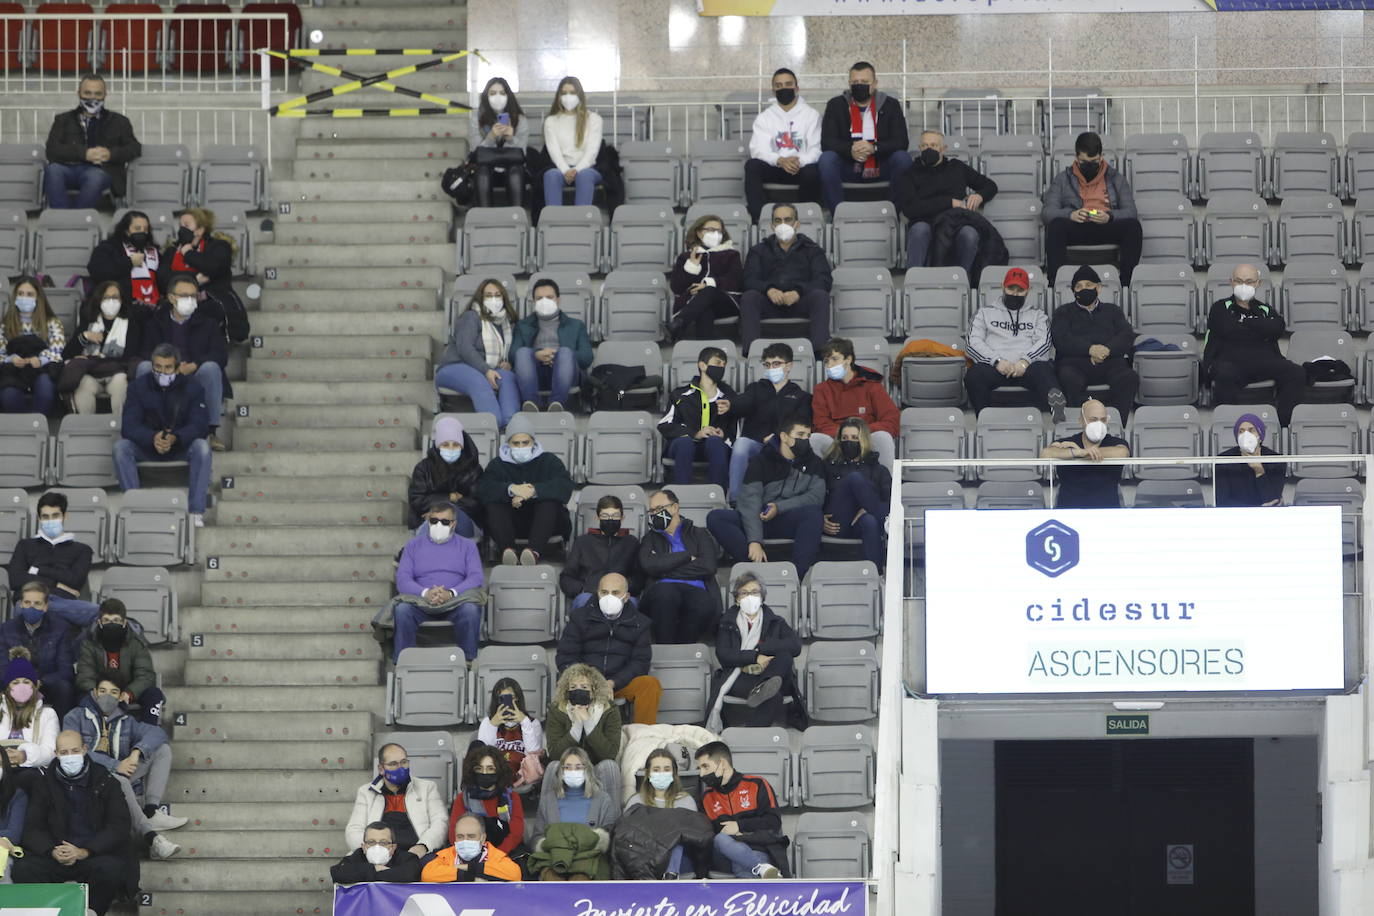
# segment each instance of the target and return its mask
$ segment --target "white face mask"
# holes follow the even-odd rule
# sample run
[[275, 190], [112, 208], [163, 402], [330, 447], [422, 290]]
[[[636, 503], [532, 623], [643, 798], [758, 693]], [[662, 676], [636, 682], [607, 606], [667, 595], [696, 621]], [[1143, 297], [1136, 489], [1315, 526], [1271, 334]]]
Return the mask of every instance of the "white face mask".
[[107, 319], [112, 319], [116, 318], [121, 310], [122, 306], [121, 300], [117, 299], [103, 299], [100, 304], [100, 310], [103, 316]]
[[483, 300], [484, 307], [489, 315], [495, 318], [503, 317], [505, 310], [505, 301], [500, 297], [488, 297]]
[[1086, 424], [1084, 431], [1086, 438], [1093, 443], [1101, 442], [1106, 436], [1108, 431], [1106, 423], [1100, 420], [1095, 420]]
[[584, 786], [586, 779], [586, 774], [585, 770], [569, 770], [565, 769], [562, 774], [562, 778], [565, 785], [569, 788], [580, 788]]
[[578, 108], [579, 102], [579, 96], [575, 93], [563, 93], [560, 97], [560, 102], [562, 106], [566, 111], [571, 112]]
[[559, 309], [558, 303], [555, 299], [547, 297], [542, 297], [534, 303], [534, 310], [536, 315], [543, 318], [548, 318], [552, 317], [558, 313]]
[[714, 248], [720, 245], [723, 239], [723, 233], [716, 230], [708, 230], [701, 234], [700, 239], [703, 246], [707, 248]]
[[1242, 301], [1249, 301], [1253, 299], [1257, 291], [1255, 286], [1246, 284], [1237, 284], [1233, 286], [1233, 295], [1238, 299]]
[[196, 311], [198, 303], [196, 298], [191, 296], [183, 296], [176, 299], [174, 304], [175, 312], [184, 318], [188, 318]]
[[442, 544], [449, 540], [453, 532], [453, 525], [444, 525], [431, 522], [428, 526], [429, 537], [433, 542]]
[[744, 596], [739, 599], [739, 607], [746, 617], [755, 617], [760, 613], [762, 605], [762, 596], [750, 594]]
[[70, 754], [58, 756], [58, 761], [61, 768], [64, 773], [69, 776], [76, 776], [82, 769], [85, 764], [86, 758], [84, 754]]
[[532, 460], [534, 450], [532, 446], [513, 447], [513, 445], [510, 450], [511, 456], [515, 463], [522, 464]]
[[379, 845], [375, 845], [365, 848], [365, 857], [369, 863], [375, 866], [386, 865], [390, 860], [391, 854], [386, 846]]
[[781, 223], [774, 227], [774, 235], [781, 243], [785, 243], [789, 242], [794, 238], [796, 231], [792, 225], [785, 223]]
[[504, 93], [490, 93], [488, 97], [489, 104], [493, 110], [499, 113], [506, 109], [508, 102], [508, 96]]
[[623, 611], [624, 603], [617, 595], [610, 594], [599, 597], [599, 608], [605, 617], [613, 620], [618, 618]]
[[1255, 453], [1259, 446], [1259, 438], [1257, 434], [1248, 430], [1240, 433], [1237, 438], [1238, 445], [1244, 453]]

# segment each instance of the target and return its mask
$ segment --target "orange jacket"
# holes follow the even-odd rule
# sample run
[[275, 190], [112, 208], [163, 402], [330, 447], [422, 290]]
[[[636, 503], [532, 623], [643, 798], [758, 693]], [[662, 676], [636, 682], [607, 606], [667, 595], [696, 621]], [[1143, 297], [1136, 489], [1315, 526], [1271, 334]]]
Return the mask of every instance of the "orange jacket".
[[840, 423], [852, 416], [866, 420], [872, 432], [887, 432], [895, 438], [900, 436], [900, 411], [888, 393], [883, 378], [871, 369], [855, 365], [853, 378], [849, 382], [824, 380], [814, 388], [812, 397], [813, 419], [813, 432], [835, 437]]
[[469, 863], [467, 868], [460, 871], [456, 866], [457, 855], [454, 845], [437, 851], [422, 868], [421, 881], [432, 883], [445, 883], [480, 880], [489, 881], [518, 882], [523, 878], [519, 866], [497, 847], [487, 843], [483, 854]]

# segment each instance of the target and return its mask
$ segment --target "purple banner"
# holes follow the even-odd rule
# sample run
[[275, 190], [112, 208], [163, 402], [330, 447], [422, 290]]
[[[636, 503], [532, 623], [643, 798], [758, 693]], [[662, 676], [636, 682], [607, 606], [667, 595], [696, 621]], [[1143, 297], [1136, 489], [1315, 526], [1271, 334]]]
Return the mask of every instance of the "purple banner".
[[855, 881], [736, 881], [715, 880], [662, 882], [594, 882], [419, 884], [364, 884], [335, 887], [334, 916], [866, 916], [867, 893], [864, 883]]

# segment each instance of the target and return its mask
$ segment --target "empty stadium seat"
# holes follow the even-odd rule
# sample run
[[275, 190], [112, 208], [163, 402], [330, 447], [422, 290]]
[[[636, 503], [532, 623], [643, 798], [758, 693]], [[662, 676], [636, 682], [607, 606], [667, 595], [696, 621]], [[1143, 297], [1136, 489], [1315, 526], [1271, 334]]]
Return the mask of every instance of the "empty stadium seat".
[[1186, 137], [1180, 133], [1141, 133], [1127, 136], [1121, 167], [1130, 185], [1138, 205], [1143, 201], [1158, 198], [1172, 200], [1180, 195], [1190, 197], [1193, 192], [1193, 159]]
[[904, 482], [901, 486], [901, 494], [906, 542], [914, 553], [923, 552], [925, 538], [925, 514], [929, 509], [960, 510], [965, 508], [961, 484], [953, 481], [929, 482]]
[[764, 350], [773, 343], [782, 343], [791, 347], [794, 357], [791, 380], [808, 392], [821, 381], [817, 368], [817, 358], [809, 340], [805, 338], [758, 338], [751, 344], [747, 356], [751, 359], [758, 359]]
[[414, 727], [448, 726], [461, 724], [469, 718], [469, 700], [466, 662], [460, 649], [449, 647], [409, 647], [400, 652], [393, 671], [387, 677], [386, 723]]
[[[89, 15], [93, 12], [92, 4], [73, 2], [48, 2], [39, 4], [32, 11], [47, 18], [37, 20], [31, 25], [38, 69], [48, 73], [69, 74], [87, 72], [97, 69], [95, 22]], [[86, 18], [76, 18], [84, 14]]]
[[855, 351], [855, 365], [870, 369], [878, 373], [887, 385], [891, 394], [890, 378], [893, 359], [891, 347], [885, 336], [850, 336], [849, 339]]
[[[0, 269], [6, 277], [22, 275], [28, 273], [29, 237], [27, 226], [27, 214], [22, 210], [0, 210]], [[4, 290], [4, 301], [8, 301], [8, 290]]]
[[599, 411], [590, 416], [582, 446], [583, 468], [586, 483], [636, 485], [659, 480], [662, 466], [660, 461], [661, 447], [658, 441], [655, 417], [643, 411]]
[[793, 871], [796, 877], [810, 880], [849, 879], [860, 878], [869, 874], [872, 866], [871, 834], [863, 814], [853, 813], [808, 811], [801, 814], [792, 835], [791, 853]]
[[[1042, 248], [1041, 202], [1033, 198], [1011, 197], [1003, 198], [1000, 194], [984, 206], [983, 213], [996, 227], [1006, 246], [1009, 258], [1013, 263], [1028, 262], [1035, 264], [1043, 263]], [[985, 267], [984, 276], [989, 273]]]
[[62, 488], [69, 504], [63, 526], [64, 531], [72, 534], [77, 541], [91, 547], [93, 551], [93, 563], [105, 563], [110, 553], [110, 537], [111, 519], [105, 490], [98, 487]]
[[798, 757], [798, 787], [800, 803], [808, 808], [856, 808], [873, 804], [876, 767], [876, 741], [872, 730], [862, 725], [817, 725], [804, 730]]
[[547, 565], [523, 566], [492, 566], [487, 579], [488, 598], [483, 638], [493, 642], [525, 645], [552, 642], [560, 631], [563, 617], [562, 598], [558, 583], [558, 571]]
[[647, 501], [645, 491], [638, 486], [620, 486], [591, 484], [576, 490], [575, 499], [574, 535], [598, 527], [596, 504], [602, 496], [613, 495], [621, 500], [623, 515], [622, 528], [637, 536], [642, 536], [644, 532]]
[[649, 674], [658, 679], [663, 689], [658, 712], [658, 722], [670, 724], [699, 724], [705, 720], [707, 711], [706, 705], [710, 697], [713, 662], [710, 650], [704, 643], [691, 644], [654, 644]]
[[1044, 487], [1037, 481], [994, 481], [982, 482], [977, 489], [975, 497], [975, 508], [979, 510], [998, 510], [1043, 509], [1047, 506]]
[[1374, 133], [1366, 132], [1351, 132], [1346, 139], [1347, 152], [1345, 168], [1346, 196], [1357, 200], [1362, 196], [1374, 191]]
[[619, 149], [626, 203], [662, 204], [675, 205], [679, 202], [684, 186], [680, 148], [671, 143], [635, 140], [627, 143]]
[[1281, 431], [1275, 407], [1270, 404], [1249, 404], [1247, 405], [1216, 405], [1212, 408], [1210, 425], [1208, 429], [1208, 450], [1206, 454], [1216, 455], [1236, 445], [1234, 431], [1234, 427], [1240, 416], [1249, 413], [1259, 417], [1265, 424], [1265, 435], [1262, 441], [1263, 445], [1277, 452], [1282, 452]]
[[101, 225], [98, 213], [94, 210], [60, 209], [47, 209], [40, 214], [33, 238], [33, 262], [36, 272], [49, 275], [57, 288], [71, 284], [74, 277], [85, 277], [91, 252], [101, 240]]
[[1196, 193], [1199, 199], [1207, 200], [1218, 194], [1237, 193], [1261, 195], [1267, 192], [1267, 179], [1266, 156], [1259, 135], [1254, 132], [1211, 132], [1202, 134], [1198, 149], [1197, 164]]
[[1133, 273], [1127, 299], [1127, 314], [1132, 325], [1139, 334], [1153, 336], [1157, 334], [1193, 334], [1201, 325], [1198, 289], [1194, 283], [1192, 266], [1184, 261], [1170, 264], [1140, 264]]
[[[1037, 457], [1045, 442], [1042, 416], [1037, 408], [986, 407], [977, 418], [972, 457], [999, 459], [1008, 458]], [[1042, 473], [1038, 467], [1028, 466], [982, 466], [975, 469], [979, 480], [1016, 481], [1041, 479]]]
[[541, 211], [538, 227], [534, 231], [534, 263], [540, 271], [581, 271], [589, 273], [600, 272], [603, 264], [603, 213], [597, 206], [548, 206]]
[[[238, 69], [250, 71], [257, 65], [257, 48], [294, 48], [302, 46], [302, 34], [303, 18], [300, 8], [295, 2], [250, 2], [243, 5], [242, 10], [244, 14], [273, 14], [269, 16], [262, 15], [258, 18], [246, 18], [239, 20], [237, 48], [241, 49], [241, 56], [236, 62]], [[274, 58], [270, 62], [272, 73], [286, 73], [288, 65], [286, 61]]]
[[722, 731], [721, 738], [731, 749], [734, 767], [739, 772], [766, 778], [773, 789], [779, 807], [796, 806], [794, 783], [795, 763], [788, 730], [778, 727], [729, 727]]
[[1293, 497], [1293, 506], [1339, 506], [1342, 512], [1342, 550], [1344, 555], [1352, 556], [1362, 551], [1363, 543], [1361, 519], [1365, 491], [1359, 481], [1352, 478], [1309, 478], [1298, 479], [1295, 485]]
[[1202, 256], [1201, 261], [1206, 264], [1247, 262], [1258, 265], [1270, 263], [1271, 229], [1267, 205], [1258, 195], [1242, 193], [1214, 194], [1210, 199], [1203, 223]]
[[[640, 408], [658, 409], [663, 382], [661, 374], [660, 353], [657, 343], [652, 340], [607, 340], [598, 345], [589, 372], [602, 364], [644, 368], [645, 378], [642, 383], [619, 393], [621, 409]], [[582, 383], [590, 387], [586, 380]]]
[[45, 163], [45, 150], [43, 145], [35, 143], [2, 143], [0, 147], [0, 206], [17, 208], [23, 210], [37, 209], [40, 205], [42, 192], [42, 176]]
[[[1361, 452], [1363, 443], [1357, 412], [1353, 406], [1342, 404], [1299, 404], [1294, 410], [1289, 429], [1289, 453], [1295, 455], [1326, 455], [1357, 454]], [[1290, 466], [1291, 473], [1297, 477], [1311, 477], [1326, 478], [1359, 476], [1362, 472], [1363, 462], [1350, 464], [1330, 463], [1297, 463]]]
[[452, 736], [448, 731], [405, 731], [373, 734], [372, 745], [379, 750], [388, 744], [394, 743], [405, 747], [411, 778], [429, 779], [435, 783], [440, 799], [452, 797], [457, 788], [458, 752]]
[[1193, 216], [1193, 207], [1190, 201], [1177, 195], [1169, 196], [1159, 195], [1137, 202], [1137, 212], [1142, 231], [1142, 244], [1141, 265], [1172, 264], [1180, 262], [1196, 263], [1199, 259], [1196, 225]]
[[[173, 68], [183, 74], [190, 75], [228, 73], [234, 62], [234, 29], [237, 21], [230, 18], [231, 8], [227, 3], [202, 3], [184, 2], [176, 5], [173, 12], [181, 14], [192, 13], [196, 18], [177, 18], [172, 20], [169, 27], [168, 46]], [[208, 14], [223, 14], [223, 18], [214, 18]]]
[[1306, 259], [1301, 263], [1287, 265], [1279, 291], [1278, 309], [1286, 322], [1288, 329], [1295, 332], [1301, 329], [1346, 329], [1352, 322], [1352, 309], [1343, 266], [1334, 257]]
[[844, 562], [820, 561], [811, 566], [803, 583], [808, 611], [804, 634], [819, 639], [863, 639], [877, 636], [881, 627], [882, 583], [876, 565], [867, 561], [852, 561]]
[[214, 211], [236, 211], [251, 212], [263, 209], [267, 206], [266, 172], [263, 153], [254, 145], [212, 145], [205, 150], [198, 168], [196, 197], [201, 205]]
[[[1340, 328], [1323, 328], [1312, 327], [1296, 329], [1289, 340], [1286, 356], [1289, 360], [1300, 365], [1310, 362], [1332, 358], [1344, 361], [1353, 374], [1357, 368], [1361, 354], [1349, 333]], [[1358, 391], [1355, 378], [1309, 382], [1303, 400], [1307, 402], [1337, 402], [1352, 403]]]
[[116, 514], [114, 536], [114, 559], [121, 564], [136, 566], [175, 566], [193, 560], [192, 527], [187, 516], [187, 494], [182, 489], [139, 489], [126, 492], [121, 506]]
[[871, 719], [877, 714], [879, 695], [878, 657], [874, 644], [864, 641], [822, 641], [808, 647], [805, 666], [804, 689], [808, 713], [815, 722], [859, 722]]
[[[1148, 458], [1169, 458], [1190, 457], [1202, 454], [1203, 444], [1203, 433], [1197, 408], [1190, 406], [1142, 406], [1134, 412], [1129, 432], [1130, 451], [1133, 457]], [[1198, 465], [1140, 465], [1131, 467], [1131, 473], [1138, 479], [1173, 480], [1197, 478], [1202, 473]]]
[[833, 269], [831, 296], [831, 330], [833, 335], [845, 337], [864, 336], [886, 337], [893, 324], [893, 293], [890, 274], [886, 268], [862, 266], [841, 266]]
[[729, 508], [724, 489], [714, 484], [674, 484], [672, 489], [679, 499], [679, 511], [682, 516], [689, 519], [699, 528], [705, 529], [707, 515], [712, 510]]
[[143, 74], [165, 69], [165, 20], [160, 17], [164, 10], [159, 4], [151, 2], [109, 3], [103, 11], [119, 18], [100, 21], [97, 39], [98, 54], [107, 70], [114, 73]]
[[152, 566], [137, 568], [116, 566], [105, 570], [94, 601], [99, 602], [115, 597], [125, 604], [128, 618], [141, 626], [145, 637], [151, 643], [176, 642], [178, 638], [177, 597], [168, 569]]
[[[1133, 354], [1133, 364], [1139, 377], [1137, 403], [1144, 405], [1171, 405], [1196, 404], [1200, 394], [1200, 346], [1191, 333], [1174, 333], [1156, 332], [1151, 334], [1138, 336], [1136, 340], [1137, 347]], [[1138, 347], [1148, 336], [1167, 346], [1174, 346], [1175, 350], [1149, 350]]]
[[1135, 486], [1132, 507], [1137, 508], [1202, 508], [1208, 504], [1207, 499], [1206, 488], [1195, 480], [1162, 480], [1151, 479], [1139, 481]]
[[1276, 233], [1275, 252], [1278, 262], [1289, 263], [1311, 258], [1332, 259], [1345, 259], [1347, 252], [1347, 236], [1342, 205], [1335, 196], [1326, 195], [1285, 198], [1280, 209]]
[[979, 171], [996, 182], [998, 196], [1024, 197], [1037, 199], [1041, 197], [1046, 184], [1044, 151], [1039, 137], [1026, 134], [1012, 134], [1000, 135], [990, 134], [982, 138], [976, 163], [972, 163]]
[[548, 654], [544, 648], [537, 646], [485, 646], [480, 649], [474, 667], [474, 678], [472, 696], [482, 704], [486, 702], [496, 681], [504, 677], [514, 678], [520, 685], [526, 700], [526, 710], [530, 716], [542, 720], [547, 712], [552, 683]]
[[631, 268], [666, 272], [671, 268], [680, 249], [678, 221], [671, 204], [624, 204], [616, 208], [611, 221], [608, 256], [609, 267], [617, 269]]
[[1101, 134], [1106, 133], [1110, 100], [1101, 89], [1084, 87], [1055, 87], [1051, 99], [1040, 101], [1041, 119], [1041, 132], [1048, 137], [1092, 131]]
[[674, 343], [667, 366], [666, 390], [671, 391], [690, 382], [697, 373], [698, 354], [707, 347], [718, 347], [726, 353], [726, 371], [724, 383], [738, 390], [744, 388], [741, 382], [746, 372], [743, 361], [734, 342], [730, 340], [721, 339], [717, 340], [687, 340]]
[[46, 483], [48, 478], [48, 456], [49, 442], [47, 418], [41, 414], [0, 414], [0, 487], [38, 487]]
[[688, 164], [688, 198], [695, 203], [739, 201], [744, 197], [744, 166], [749, 156], [747, 142], [726, 138], [725, 140], [693, 140], [690, 144], [690, 156]]
[[833, 215], [831, 230], [831, 260], [835, 266], [890, 268], [899, 265], [898, 210], [892, 202], [885, 201], [846, 201], [839, 204]]
[[[908, 269], [903, 280], [901, 329], [911, 338], [929, 339], [957, 349], [962, 348], [967, 331], [971, 296], [963, 269], [958, 267]], [[965, 363], [962, 356], [908, 358], [903, 361], [900, 375], [901, 403], [912, 406], [943, 406], [960, 404], [964, 395], [962, 382]]]
[[728, 608], [734, 604], [733, 594], [728, 593], [735, 580], [746, 573], [751, 573], [763, 583], [767, 592], [765, 602], [770, 609], [781, 617], [792, 627], [800, 633], [805, 624], [805, 615], [803, 584], [798, 575], [795, 565], [789, 561], [772, 561], [764, 563], [740, 562], [730, 567], [730, 581], [726, 583], [723, 597], [723, 607]]
[[141, 209], [165, 207], [177, 210], [185, 205], [190, 196], [192, 174], [189, 148], [180, 144], [165, 145], [143, 144], [140, 156], [129, 164], [126, 197], [131, 207]]
[[[900, 416], [901, 439], [899, 457], [906, 459], [963, 459], [966, 455], [968, 434], [963, 412], [958, 407], [907, 407], [902, 410]], [[905, 467], [903, 481], [945, 482], [962, 476], [963, 471], [954, 465], [945, 466]]]
[[1354, 290], [1354, 305], [1355, 313], [1352, 319], [1353, 330], [1368, 332], [1374, 329], [1374, 261], [1361, 268]]
[[[496, 458], [503, 440], [495, 416], [487, 413], [439, 413], [434, 418], [435, 422], [447, 416], [451, 416], [459, 421], [468, 435], [472, 437], [477, 447], [484, 465]], [[428, 433], [421, 447], [427, 449], [431, 442]]]
[[1274, 138], [1270, 173], [1273, 196], [1282, 199], [1303, 195], [1342, 195], [1343, 191], [1337, 142], [1333, 134], [1326, 132], [1295, 132], [1279, 131]]
[[[996, 89], [949, 89], [942, 94], [938, 102], [943, 133], [977, 138], [980, 146], [1008, 129], [1008, 102], [1001, 91]], [[910, 131], [913, 143], [919, 138], [919, 132]]]
[[607, 275], [602, 285], [598, 319], [600, 339], [630, 338], [659, 339], [671, 302], [671, 291], [660, 269], [642, 269], [616, 269]]
[[119, 436], [119, 418], [106, 414], [83, 415], [69, 414], [63, 418], [55, 442], [54, 481], [63, 487], [109, 487], [117, 484], [112, 455], [113, 447]]
[[528, 212], [521, 207], [474, 207], [467, 211], [464, 225], [459, 235], [459, 260], [464, 272], [486, 276], [495, 273], [523, 274], [528, 270], [530, 226]]
[[1374, 260], [1374, 193], [1366, 193], [1363, 199], [1357, 200], [1354, 208], [1349, 237], [1350, 241], [1347, 261], [1353, 264]]

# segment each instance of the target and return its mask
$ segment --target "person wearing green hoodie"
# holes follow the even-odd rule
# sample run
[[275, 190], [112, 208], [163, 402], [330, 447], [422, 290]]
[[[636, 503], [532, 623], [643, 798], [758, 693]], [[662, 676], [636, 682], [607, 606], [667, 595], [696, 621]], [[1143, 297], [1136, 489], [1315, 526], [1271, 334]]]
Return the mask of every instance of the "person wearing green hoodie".
[[[571, 524], [566, 508], [573, 491], [573, 483], [568, 469], [556, 455], [545, 451], [530, 433], [514, 432], [502, 446], [497, 459], [488, 464], [478, 484], [478, 498], [485, 508], [488, 533], [499, 551], [504, 565], [536, 565], [550, 542], [556, 535], [566, 539], [571, 535]], [[517, 555], [514, 545], [519, 537], [528, 538], [528, 546]]]

